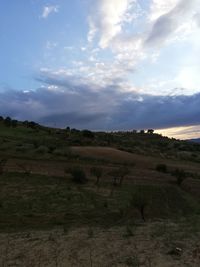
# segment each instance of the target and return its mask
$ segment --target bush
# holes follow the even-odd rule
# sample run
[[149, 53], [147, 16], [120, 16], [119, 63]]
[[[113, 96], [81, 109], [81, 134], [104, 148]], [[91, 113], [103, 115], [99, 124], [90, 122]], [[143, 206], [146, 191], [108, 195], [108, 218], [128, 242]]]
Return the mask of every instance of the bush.
[[0, 175], [2, 175], [4, 171], [4, 168], [7, 162], [7, 159], [0, 159]]
[[59, 148], [61, 149], [57, 148], [52, 152], [52, 153], [57, 156], [71, 157], [69, 156], [71, 156], [71, 152], [70, 148]]
[[72, 176], [72, 180], [76, 183], [82, 184], [87, 182], [87, 178], [85, 173], [84, 170], [83, 170], [79, 167], [75, 167], [69, 170], [69, 171]]
[[167, 165], [165, 164], [159, 164], [156, 166], [156, 170], [160, 172], [167, 173]]
[[34, 149], [34, 145], [32, 144], [24, 143], [26, 144], [18, 144], [16, 147], [16, 151], [21, 152], [29, 152]]
[[48, 153], [49, 149], [48, 151], [48, 147], [44, 146], [40, 145], [42, 146], [39, 146], [36, 150], [37, 153], [44, 154]]
[[90, 172], [92, 175], [96, 177], [96, 185], [98, 185], [103, 172], [101, 168], [96, 167], [92, 167], [90, 170]]
[[187, 178], [187, 174], [184, 170], [178, 169], [177, 169], [171, 173], [172, 175], [176, 177], [176, 179], [177, 185], [181, 186], [181, 185], [186, 178]]

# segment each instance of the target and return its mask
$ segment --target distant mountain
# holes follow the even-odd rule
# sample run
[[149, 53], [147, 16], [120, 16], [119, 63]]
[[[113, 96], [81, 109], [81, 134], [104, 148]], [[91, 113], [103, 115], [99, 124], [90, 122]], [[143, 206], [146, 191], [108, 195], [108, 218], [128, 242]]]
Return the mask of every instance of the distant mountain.
[[198, 143], [200, 143], [200, 138], [196, 138], [198, 139], [190, 139], [186, 141], [188, 141]]

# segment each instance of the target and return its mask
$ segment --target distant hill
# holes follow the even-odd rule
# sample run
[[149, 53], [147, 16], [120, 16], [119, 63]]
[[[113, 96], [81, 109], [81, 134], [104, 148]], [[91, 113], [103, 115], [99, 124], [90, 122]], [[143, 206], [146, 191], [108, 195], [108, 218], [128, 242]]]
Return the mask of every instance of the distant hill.
[[200, 138], [196, 138], [198, 139], [190, 139], [186, 141], [188, 141], [198, 143], [200, 143]]

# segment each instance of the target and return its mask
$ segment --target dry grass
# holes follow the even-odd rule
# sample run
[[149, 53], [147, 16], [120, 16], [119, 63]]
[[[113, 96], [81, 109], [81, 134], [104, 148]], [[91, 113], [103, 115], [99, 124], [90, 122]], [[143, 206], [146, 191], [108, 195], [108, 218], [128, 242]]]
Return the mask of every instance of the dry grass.
[[[108, 231], [97, 228], [83, 228], [75, 229], [65, 233], [60, 229], [55, 229], [51, 231], [39, 232], [33, 232], [33, 231], [15, 234], [4, 235], [0, 234], [0, 266], [7, 266], [34, 267], [38, 266], [45, 267], [64, 267], [68, 266], [97, 267], [108, 267], [112, 266], [121, 267], [131, 266], [152, 267], [178, 267], [191, 266], [196, 267], [200, 266], [200, 249], [199, 234], [191, 238], [179, 236], [177, 236], [177, 225], [168, 223], [168, 226], [158, 223], [150, 223], [147, 225], [137, 226], [130, 226], [131, 230], [134, 233], [130, 235], [126, 227], [113, 228]], [[181, 248], [181, 255], [172, 255], [171, 251], [177, 247]], [[171, 236], [174, 238], [168, 242]]]

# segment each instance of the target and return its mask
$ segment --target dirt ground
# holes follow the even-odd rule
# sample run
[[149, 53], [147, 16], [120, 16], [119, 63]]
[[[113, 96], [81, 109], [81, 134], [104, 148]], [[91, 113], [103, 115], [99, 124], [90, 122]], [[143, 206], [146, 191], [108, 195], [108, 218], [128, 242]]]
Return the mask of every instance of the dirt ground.
[[71, 230], [67, 232], [62, 229], [56, 229], [52, 231], [38, 232], [29, 232], [10, 234], [0, 234], [0, 266], [5, 267], [34, 267], [38, 266], [45, 267], [109, 267], [113, 266], [120, 267], [130, 266], [147, 267], [182, 267], [187, 266], [196, 267], [200, 267], [200, 235], [197, 235], [192, 238], [186, 236], [178, 239], [175, 234], [177, 230], [175, 224], [164, 225], [160, 222], [157, 223], [150, 223], [128, 229], [126, 227], [114, 228], [108, 230], [84, 228]]

